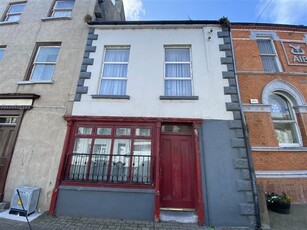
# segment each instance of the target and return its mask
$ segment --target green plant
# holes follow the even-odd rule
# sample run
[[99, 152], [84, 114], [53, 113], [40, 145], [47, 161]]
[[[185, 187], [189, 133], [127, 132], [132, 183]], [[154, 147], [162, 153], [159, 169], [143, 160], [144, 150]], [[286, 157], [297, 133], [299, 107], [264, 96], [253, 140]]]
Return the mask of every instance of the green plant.
[[222, 25], [220, 26], [229, 27], [231, 23], [230, 22], [228, 18], [228, 17], [223, 16], [223, 17], [219, 19], [219, 23]]
[[270, 203], [290, 203], [292, 199], [290, 196], [285, 193], [284, 193], [281, 195], [279, 195], [275, 193], [270, 193], [272, 194], [267, 194], [267, 202]]
[[87, 22], [87, 23], [92, 21], [92, 16], [90, 14], [86, 14], [84, 18], [84, 21]]

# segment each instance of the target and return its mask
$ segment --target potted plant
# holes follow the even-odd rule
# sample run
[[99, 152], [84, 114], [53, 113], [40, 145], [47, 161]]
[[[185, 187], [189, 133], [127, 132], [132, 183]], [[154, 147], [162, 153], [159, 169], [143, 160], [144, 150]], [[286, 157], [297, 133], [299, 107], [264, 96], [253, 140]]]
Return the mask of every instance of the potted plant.
[[291, 201], [292, 198], [284, 193], [281, 195], [274, 193], [269, 193], [271, 194], [266, 194], [267, 207], [272, 211], [282, 214], [288, 214], [290, 213]]

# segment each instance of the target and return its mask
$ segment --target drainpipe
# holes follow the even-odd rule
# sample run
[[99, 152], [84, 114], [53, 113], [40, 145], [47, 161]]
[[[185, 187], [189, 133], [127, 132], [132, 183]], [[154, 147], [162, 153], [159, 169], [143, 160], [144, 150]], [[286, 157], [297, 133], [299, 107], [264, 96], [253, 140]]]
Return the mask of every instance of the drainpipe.
[[256, 178], [253, 160], [252, 158], [252, 154], [251, 147], [249, 141], [248, 130], [246, 120], [243, 112], [239, 86], [237, 72], [236, 64], [235, 60], [233, 42], [232, 37], [232, 33], [230, 28], [229, 26], [230, 40], [232, 50], [232, 54], [234, 69], [235, 78], [236, 82], [236, 86], [238, 94], [238, 98], [240, 106], [240, 111], [242, 119], [241, 118], [243, 128], [243, 132], [244, 140], [247, 152], [247, 158], [249, 169], [252, 186], [252, 190], [254, 203], [254, 208], [256, 220], [256, 224], [255, 228], [260, 230], [261, 226], [260, 212], [259, 205], [259, 201], [256, 182]]

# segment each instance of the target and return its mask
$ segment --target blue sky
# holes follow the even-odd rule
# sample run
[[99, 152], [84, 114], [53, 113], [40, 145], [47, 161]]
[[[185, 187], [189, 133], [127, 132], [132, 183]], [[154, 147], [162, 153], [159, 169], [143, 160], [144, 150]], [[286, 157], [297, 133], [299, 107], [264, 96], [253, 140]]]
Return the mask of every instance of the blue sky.
[[307, 26], [307, 0], [123, 0], [125, 8], [126, 16], [126, 20], [208, 20], [217, 20], [223, 16], [227, 17], [233, 22], [248, 22], [271, 23], [286, 24], [303, 25]]

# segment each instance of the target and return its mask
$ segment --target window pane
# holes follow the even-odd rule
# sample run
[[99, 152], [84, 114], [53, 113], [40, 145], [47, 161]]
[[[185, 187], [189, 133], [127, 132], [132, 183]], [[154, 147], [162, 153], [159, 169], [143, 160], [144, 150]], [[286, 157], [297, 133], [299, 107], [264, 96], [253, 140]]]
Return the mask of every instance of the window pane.
[[119, 136], [127, 136], [131, 135], [131, 129], [129, 128], [117, 128], [116, 131], [116, 135]]
[[90, 180], [100, 180], [107, 181], [108, 168], [109, 164], [110, 156], [111, 143], [111, 139], [95, 139], [93, 150], [93, 154], [92, 154], [90, 170], [89, 177]]
[[0, 48], [0, 61], [3, 57], [4, 53], [4, 49], [2, 48]]
[[190, 70], [190, 64], [166, 64], [165, 77], [179, 77], [177, 78], [184, 77], [191, 77]]
[[101, 83], [100, 88], [99, 94], [104, 95], [125, 95], [126, 93], [126, 85], [127, 81], [125, 80], [108, 80], [102, 79]]
[[106, 52], [105, 58], [105, 62], [128, 62], [129, 60], [129, 49], [107, 49]]
[[92, 134], [92, 128], [86, 127], [79, 127], [77, 130], [77, 134], [90, 135]]
[[61, 9], [65, 8], [63, 9], [68, 8], [73, 8], [74, 5], [74, 1], [57, 1], [54, 7], [56, 9]]
[[37, 64], [39, 65], [35, 65], [32, 72], [31, 80], [51, 80], [52, 78], [53, 73], [55, 68], [55, 65], [49, 65]]
[[162, 132], [179, 133], [191, 133], [192, 131], [192, 127], [189, 125], [163, 125], [161, 126], [161, 130]]
[[151, 157], [150, 159], [151, 153], [151, 141], [149, 140], [135, 140], [134, 142], [133, 149], [133, 153], [132, 174], [132, 182], [150, 183], [151, 181], [150, 165]]
[[151, 129], [149, 128], [136, 128], [135, 135], [138, 136], [150, 136], [151, 134]]
[[112, 182], [123, 182], [128, 180], [128, 175], [130, 164], [130, 158], [131, 140], [127, 139], [116, 139], [114, 140], [113, 153], [112, 162], [110, 180]]
[[0, 124], [16, 124], [17, 120], [18, 117], [14, 116], [10, 117], [0, 117]]
[[165, 83], [165, 95], [168, 96], [190, 96], [192, 95], [192, 91], [191, 80], [166, 80]]
[[273, 120], [292, 120], [290, 110], [287, 101], [282, 97], [278, 95], [271, 95], [269, 98], [269, 103], [271, 106], [271, 113]]
[[54, 11], [53, 16], [54, 17], [71, 17], [72, 13], [72, 11], [70, 10], [62, 10], [58, 11]]
[[8, 13], [10, 14], [13, 13], [19, 13], [23, 12], [25, 5], [19, 4], [17, 5], [12, 5]]
[[275, 133], [277, 137], [279, 143], [285, 144], [298, 143], [298, 139], [296, 135], [295, 124], [296, 123], [274, 123]]
[[113, 128], [97, 128], [97, 135], [111, 135], [112, 129]]
[[85, 138], [77, 138], [75, 141], [74, 145], [73, 154], [71, 161], [70, 169], [69, 174], [69, 179], [81, 180], [86, 178], [87, 167], [89, 159], [89, 155], [91, 146], [91, 139]]
[[118, 77], [123, 78], [127, 77], [127, 69], [128, 65], [126, 64], [105, 64], [104, 66], [103, 73], [103, 77]]
[[16, 15], [12, 15], [8, 16], [7, 17], [5, 21], [12, 22], [19, 21], [20, 17], [20, 14]]
[[263, 66], [265, 72], [279, 72], [276, 59], [275, 57], [267, 56], [263, 56], [261, 57]]
[[270, 40], [257, 40], [258, 45], [260, 53], [261, 54], [275, 54], [272, 44]]
[[189, 48], [166, 48], [165, 51], [165, 61], [168, 62], [189, 62], [190, 60], [190, 55]]
[[52, 63], [56, 62], [58, 56], [59, 50], [61, 48], [57, 47], [40, 47], [38, 53], [37, 58], [36, 56], [35, 62], [52, 62]]
[[84, 154], [89, 154], [90, 152], [91, 143], [91, 139], [87, 138], [76, 138], [74, 145], [74, 148], [73, 153]]

